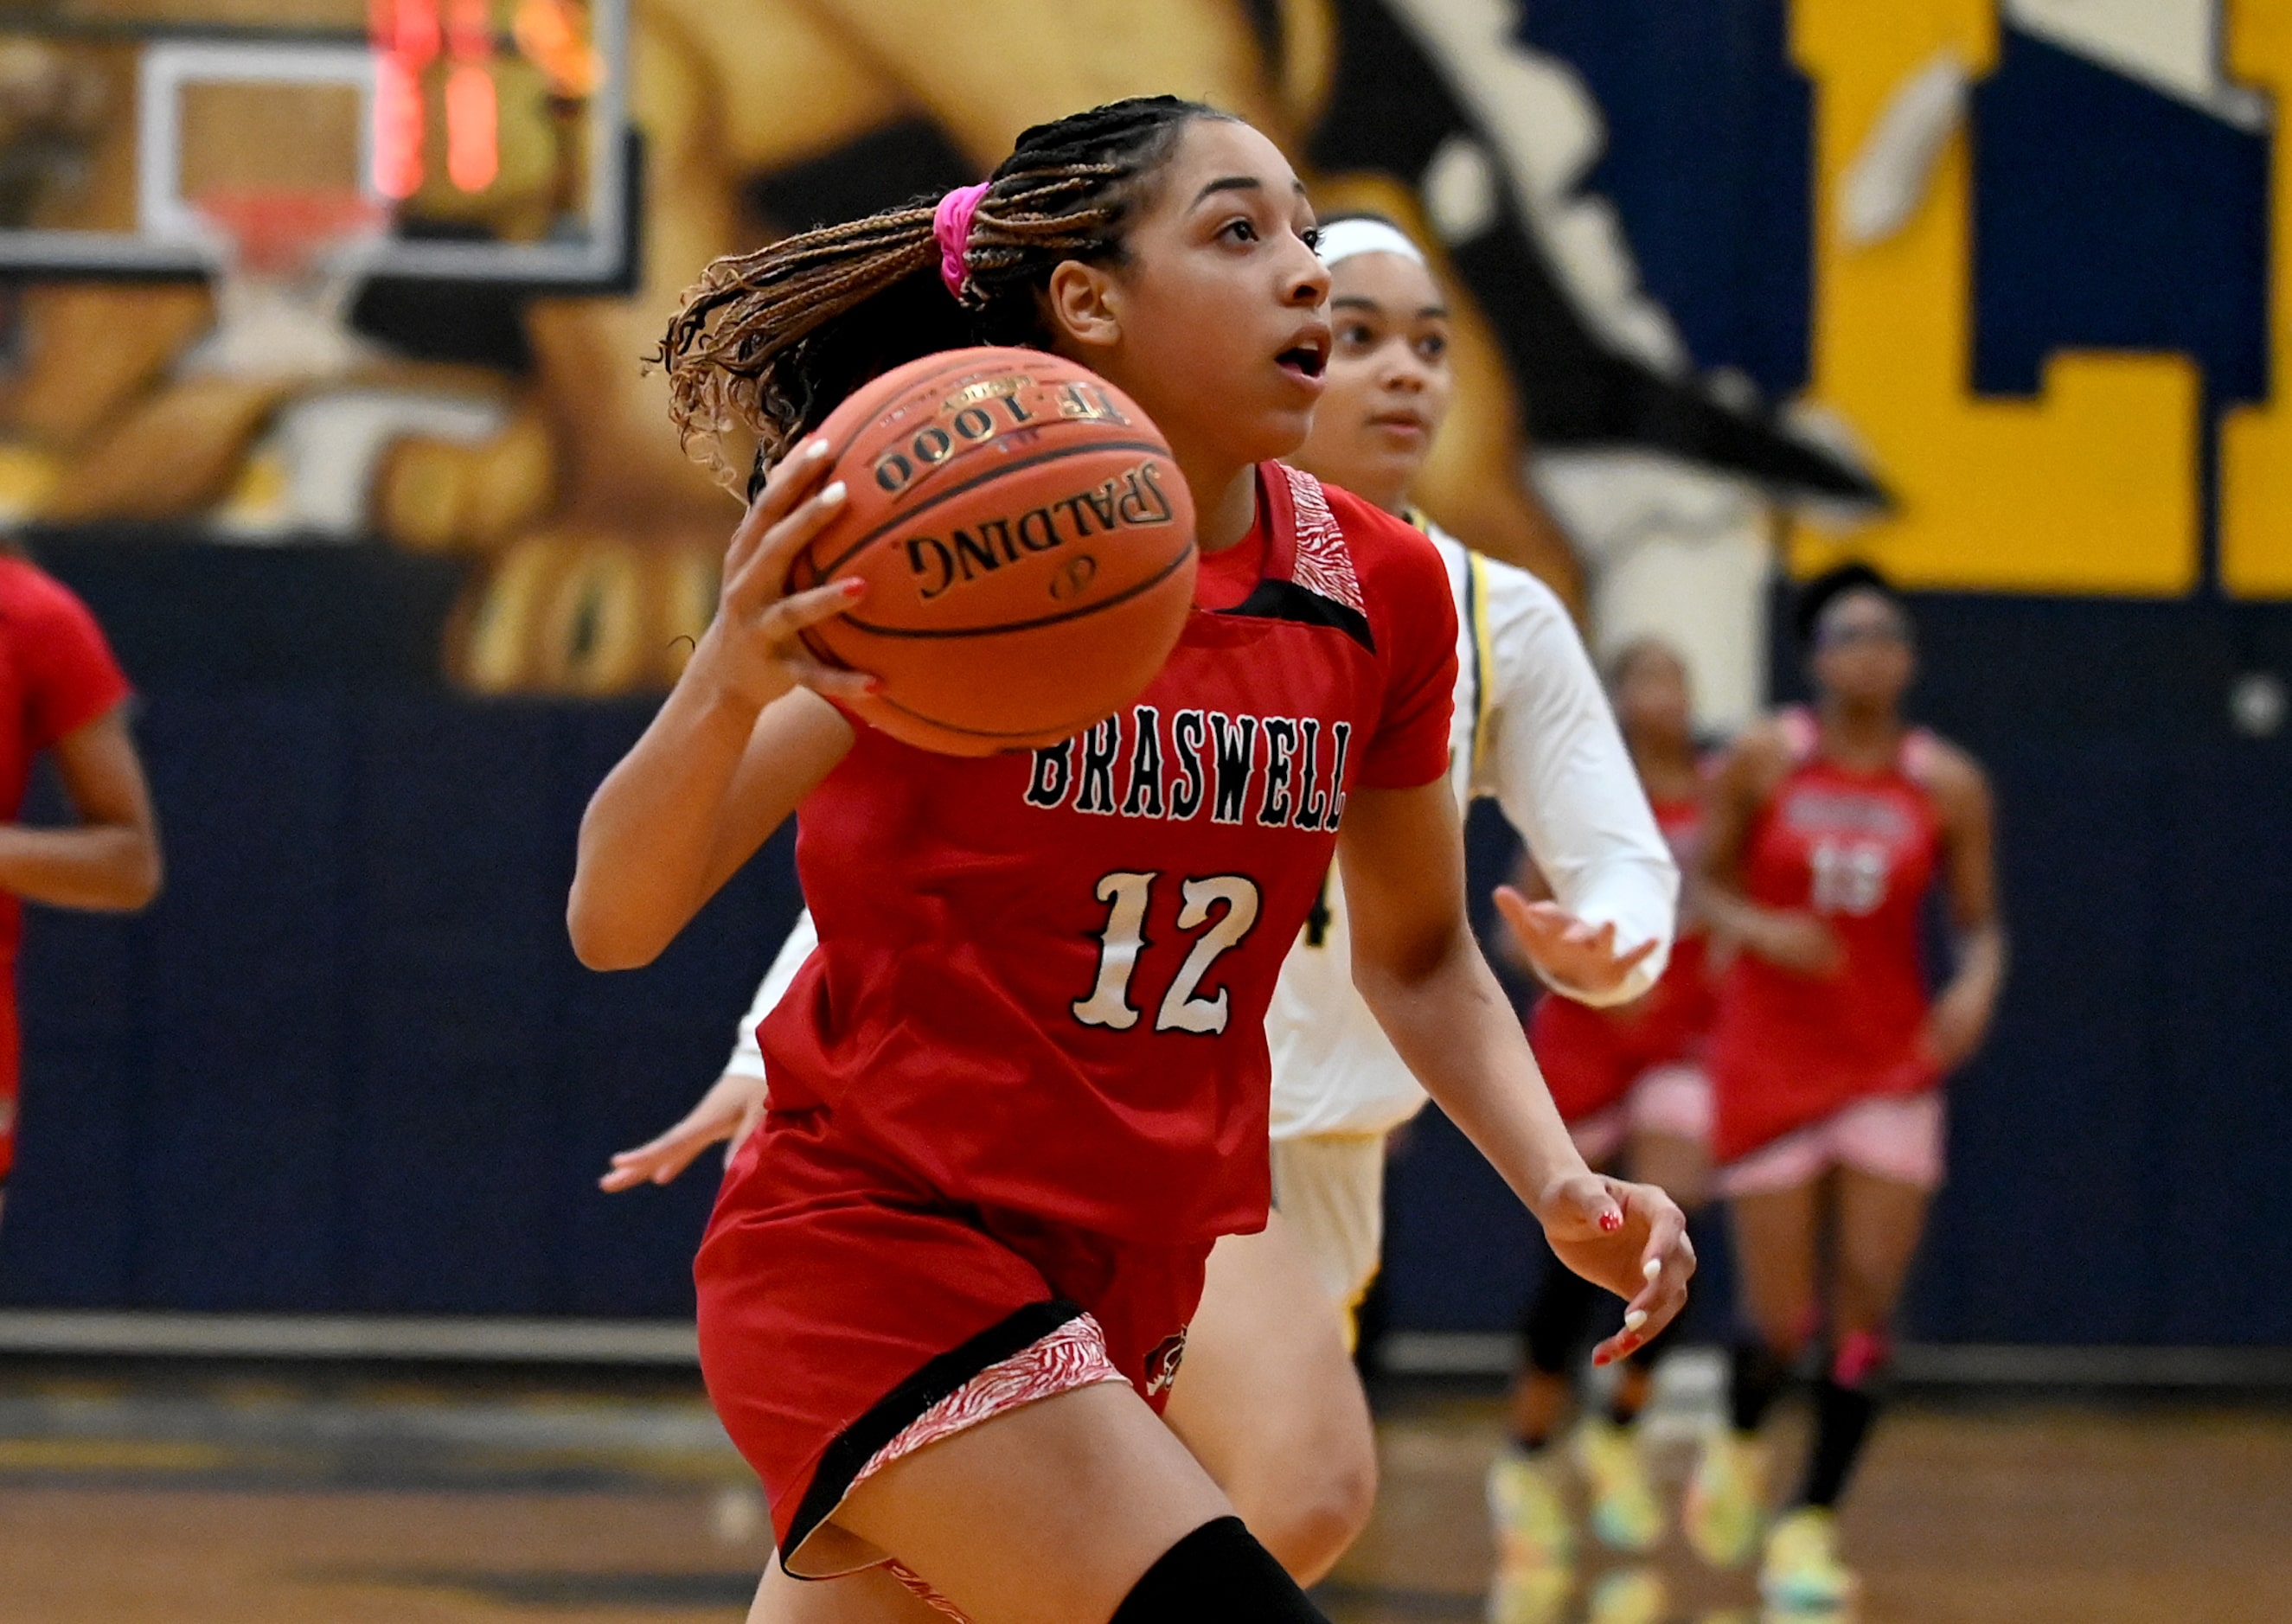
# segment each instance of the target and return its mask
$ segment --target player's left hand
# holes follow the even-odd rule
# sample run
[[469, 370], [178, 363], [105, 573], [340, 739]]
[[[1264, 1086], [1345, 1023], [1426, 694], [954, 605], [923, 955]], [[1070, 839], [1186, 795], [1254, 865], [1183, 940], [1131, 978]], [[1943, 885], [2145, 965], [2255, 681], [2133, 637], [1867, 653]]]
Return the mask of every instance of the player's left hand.
[[1536, 1214], [1555, 1254], [1571, 1271], [1626, 1299], [1623, 1328], [1594, 1348], [1594, 1363], [1603, 1365], [1627, 1355], [1659, 1333], [1685, 1306], [1688, 1282], [1698, 1266], [1683, 1211], [1659, 1187], [1587, 1173], [1557, 1180], [1539, 1203]]
[[1597, 996], [1613, 992], [1657, 950], [1653, 938], [1626, 952], [1618, 953], [1613, 922], [1596, 927], [1574, 916], [1552, 901], [1533, 901], [1513, 886], [1498, 886], [1494, 895], [1497, 906], [1536, 970], [1563, 991]]
[[727, 1162], [762, 1121], [768, 1102], [765, 1080], [727, 1072], [682, 1119], [647, 1144], [613, 1154], [609, 1170], [598, 1180], [601, 1190], [615, 1194], [647, 1182], [665, 1186], [677, 1178], [709, 1145], [725, 1140]]

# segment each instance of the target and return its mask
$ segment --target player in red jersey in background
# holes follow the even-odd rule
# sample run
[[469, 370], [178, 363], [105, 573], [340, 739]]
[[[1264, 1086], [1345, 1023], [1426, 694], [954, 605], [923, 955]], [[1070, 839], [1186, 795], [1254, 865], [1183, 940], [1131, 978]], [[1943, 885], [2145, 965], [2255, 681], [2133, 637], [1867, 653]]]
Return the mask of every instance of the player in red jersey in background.
[[[1741, 738], [1715, 779], [1706, 845], [1704, 903], [1716, 928], [1742, 946], [1723, 978], [1711, 1055], [1720, 1192], [1730, 1202], [1743, 1310], [1755, 1340], [1736, 1351], [1730, 1432], [1707, 1448], [1689, 1495], [1689, 1533], [1707, 1556], [1723, 1564], [1747, 1558], [1761, 1532], [1764, 1491], [1754, 1435], [1802, 1353], [1828, 1331], [1808, 1472], [1789, 1511], [1768, 1535], [1761, 1588], [1778, 1607], [1837, 1606], [1852, 1596], [1854, 1580], [1838, 1559], [1831, 1515], [1877, 1410], [1892, 1316], [1943, 1167], [1943, 1080], [1973, 1054], [1987, 1030], [2002, 981], [2006, 949], [1995, 893], [1990, 798], [1981, 769], [1965, 753], [1902, 719], [1901, 703], [1917, 669], [1907, 607], [1876, 570], [1850, 563], [1804, 586], [1796, 617], [1818, 697], [1813, 710], [1788, 709]], [[1953, 975], [1930, 1000], [1921, 944], [1925, 904], [1940, 885], [1957, 947]]]
[[[1303, 189], [1272, 143], [1236, 119], [1158, 97], [1116, 104], [1030, 130], [984, 188], [794, 238], [710, 269], [665, 346], [680, 421], [704, 431], [745, 420], [779, 465], [729, 548], [721, 611], [674, 692], [585, 816], [569, 921], [577, 953], [599, 969], [646, 963], [799, 804], [798, 866], [822, 941], [763, 1033], [771, 1108], [731, 1168], [697, 1265], [704, 1370], [725, 1425], [765, 1482], [784, 1572], [844, 1575], [839, 1616], [916, 1616], [886, 1563], [985, 1624], [1320, 1617], [1153, 1411], [1176, 1372], [1211, 1242], [1263, 1222], [1267, 1195], [1266, 1000], [1335, 848], [1355, 904], [1356, 977], [1405, 1055], [1538, 1217], [1567, 1260], [1631, 1298], [1620, 1353], [1675, 1314], [1693, 1261], [1676, 1208], [1658, 1191], [1593, 1177], [1571, 1147], [1465, 920], [1461, 838], [1445, 776], [1457, 628], [1439, 556], [1407, 525], [1271, 461], [1304, 438], [1329, 342]], [[981, 340], [1050, 347], [1101, 372], [1154, 417], [1193, 493], [1205, 555], [1195, 611], [1166, 668], [1137, 703], [1069, 744], [1028, 754], [956, 760], [899, 746], [835, 707], [868, 679], [807, 663], [795, 633], [860, 601], [843, 583], [784, 597], [787, 564], [843, 499], [809, 430], [858, 382], [904, 358]]]
[[[1671, 957], [1656, 985], [1630, 1003], [1602, 1009], [1545, 992], [1530, 1015], [1529, 1041], [1578, 1149], [1595, 1169], [1626, 1168], [1691, 1211], [1705, 1199], [1711, 1098], [1703, 1056], [1715, 1009], [1702, 913], [1692, 887], [1683, 889]], [[1551, 1446], [1569, 1412], [1573, 1364], [1592, 1331], [1598, 1298], [1578, 1276], [1548, 1263], [1521, 1323], [1526, 1365], [1512, 1395], [1512, 1446], [1491, 1465], [1489, 1497], [1505, 1564], [1500, 1581], [1521, 1595], [1516, 1616], [1535, 1616], [1534, 1594], [1563, 1596], [1575, 1540]], [[1694, 736], [1688, 671], [1677, 652], [1657, 639], [1639, 639], [1620, 649], [1610, 663], [1610, 688], [1618, 721], [1657, 822], [1684, 876], [1696, 873], [1704, 818], [1705, 766]], [[1622, 1551], [1646, 1552], [1662, 1538], [1666, 1519], [1649, 1483], [1632, 1427], [1649, 1400], [1654, 1363], [1667, 1339], [1653, 1339], [1621, 1363], [1605, 1416], [1586, 1415], [1572, 1451], [1591, 1491], [1590, 1524], [1602, 1542]], [[1532, 905], [1529, 892], [1505, 887], [1497, 899], [1508, 919], [1520, 920]], [[1531, 864], [1523, 878], [1529, 892], [1545, 888]]]
[[[0, 1203], [14, 1159], [20, 1053], [14, 979], [25, 901], [76, 910], [132, 911], [149, 904], [161, 883], [161, 860], [155, 816], [125, 716], [130, 687], [91, 614], [69, 591], [0, 539]], [[48, 752], [77, 822], [63, 828], [33, 828], [17, 822], [36, 758]]]

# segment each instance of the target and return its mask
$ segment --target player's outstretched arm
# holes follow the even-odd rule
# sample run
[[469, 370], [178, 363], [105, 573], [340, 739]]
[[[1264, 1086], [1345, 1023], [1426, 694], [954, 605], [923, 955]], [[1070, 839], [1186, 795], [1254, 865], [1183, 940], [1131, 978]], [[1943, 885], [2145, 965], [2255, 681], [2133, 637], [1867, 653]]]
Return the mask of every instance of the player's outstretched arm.
[[0, 822], [0, 889], [26, 900], [64, 908], [127, 912], [141, 909], [157, 894], [163, 874], [157, 825], [141, 766], [127, 726], [124, 703], [66, 735], [52, 746], [59, 776], [78, 821], [69, 827], [37, 829]]
[[1501, 887], [1495, 900], [1532, 969], [1552, 990], [1594, 1007], [1626, 1003], [1649, 991], [1664, 969], [1673, 944], [1680, 891], [1679, 871], [1653, 814], [1603, 686], [1564, 607], [1541, 583], [1497, 566], [1481, 565], [1482, 614], [1488, 632], [1489, 714], [1475, 768], [1475, 786], [1492, 792], [1534, 857], [1534, 872], [1548, 889], [1542, 897]]
[[1681, 1309], [1695, 1265], [1682, 1212], [1659, 1189], [1593, 1175], [1573, 1146], [1528, 1046], [1520, 1022], [1478, 949], [1466, 918], [1463, 846], [1453, 795], [1443, 780], [1406, 791], [1357, 789], [1348, 796], [1339, 851], [1350, 916], [1354, 982], [1412, 1073], [1541, 1222], [1557, 1254], [1571, 1269], [1626, 1298], [1626, 1328], [1597, 1350], [1602, 1363], [1627, 1353], [1662, 1329]]
[[796, 551], [831, 521], [844, 499], [841, 483], [822, 484], [829, 468], [824, 444], [814, 440], [781, 462], [738, 527], [727, 550], [718, 612], [673, 691], [641, 738], [601, 785], [585, 814], [567, 915], [576, 954], [593, 969], [631, 969], [650, 963], [851, 748], [851, 727], [820, 695], [851, 697], [866, 692], [872, 679], [812, 661], [797, 637], [802, 629], [855, 607], [863, 588], [846, 580], [792, 595], [785, 588]]

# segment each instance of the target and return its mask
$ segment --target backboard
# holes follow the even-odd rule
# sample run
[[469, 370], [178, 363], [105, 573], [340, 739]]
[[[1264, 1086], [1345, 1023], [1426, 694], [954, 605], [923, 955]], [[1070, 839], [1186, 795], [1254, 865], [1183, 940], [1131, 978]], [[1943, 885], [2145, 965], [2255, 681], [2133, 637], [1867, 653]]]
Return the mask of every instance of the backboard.
[[363, 195], [383, 213], [382, 237], [361, 250], [366, 274], [572, 291], [625, 285], [633, 261], [632, 144], [626, 114], [626, 0], [0, 0], [0, 275], [169, 277], [212, 271], [223, 248], [202, 197], [277, 192]]

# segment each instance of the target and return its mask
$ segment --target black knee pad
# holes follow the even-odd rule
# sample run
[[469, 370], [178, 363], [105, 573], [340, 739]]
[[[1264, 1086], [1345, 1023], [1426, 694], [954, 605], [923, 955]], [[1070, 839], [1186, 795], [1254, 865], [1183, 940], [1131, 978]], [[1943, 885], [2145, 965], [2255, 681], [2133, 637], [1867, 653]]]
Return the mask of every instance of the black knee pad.
[[1166, 1551], [1136, 1583], [1114, 1614], [1110, 1624], [1329, 1624], [1326, 1617], [1237, 1516], [1227, 1515], [1201, 1525]]

